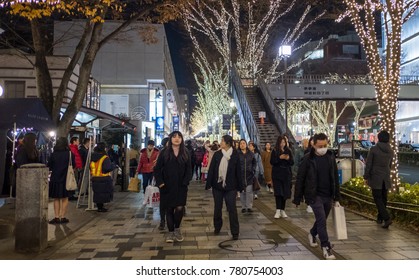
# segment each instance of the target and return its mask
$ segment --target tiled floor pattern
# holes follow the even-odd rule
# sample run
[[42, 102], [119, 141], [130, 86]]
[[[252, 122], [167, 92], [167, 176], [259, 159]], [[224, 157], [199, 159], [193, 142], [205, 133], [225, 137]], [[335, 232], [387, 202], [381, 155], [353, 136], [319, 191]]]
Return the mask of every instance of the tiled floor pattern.
[[[224, 225], [220, 235], [213, 235], [212, 216], [213, 207], [211, 191], [205, 191], [202, 184], [193, 182], [190, 187], [186, 212], [181, 228], [185, 238], [184, 242], [165, 243], [164, 232], [158, 231], [159, 219], [158, 209], [145, 209], [141, 206], [143, 195], [139, 193], [115, 192], [115, 200], [111, 204], [107, 213], [89, 213], [90, 219], [71, 234], [71, 230], [62, 226], [50, 226], [53, 232], [67, 231], [64, 239], [55, 243], [51, 241], [51, 247], [35, 257], [35, 259], [106, 260], [130, 260], [143, 259], [147, 260], [228, 259], [248, 260], [252, 259], [287, 260], [311, 260], [322, 259], [320, 248], [312, 248], [308, 246], [307, 234], [314, 221], [313, 214], [306, 213], [304, 204], [298, 208], [290, 204], [286, 209], [289, 219], [273, 219], [275, 205], [273, 195], [263, 190], [259, 193], [259, 199], [254, 202], [254, 214], [240, 214], [240, 201], [237, 201], [240, 225], [240, 240], [232, 241], [228, 226], [228, 217], [224, 208]], [[328, 222], [330, 238], [338, 259], [370, 260], [389, 259], [419, 259], [419, 235], [391, 225], [390, 230], [384, 230], [372, 221], [347, 211], [348, 240], [335, 241], [330, 217]]]

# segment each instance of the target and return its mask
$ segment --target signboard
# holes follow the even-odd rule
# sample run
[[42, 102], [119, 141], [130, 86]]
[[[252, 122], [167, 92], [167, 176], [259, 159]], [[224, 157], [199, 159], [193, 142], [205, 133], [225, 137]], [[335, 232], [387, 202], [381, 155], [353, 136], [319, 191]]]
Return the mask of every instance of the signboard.
[[179, 116], [177, 115], [175, 116], [173, 116], [173, 131], [179, 131]]
[[352, 156], [352, 143], [342, 143], [339, 145], [338, 152], [338, 156], [341, 157], [346, 157], [351, 158]]
[[162, 116], [158, 117], [156, 119], [156, 130], [159, 131], [164, 131], [164, 117]]

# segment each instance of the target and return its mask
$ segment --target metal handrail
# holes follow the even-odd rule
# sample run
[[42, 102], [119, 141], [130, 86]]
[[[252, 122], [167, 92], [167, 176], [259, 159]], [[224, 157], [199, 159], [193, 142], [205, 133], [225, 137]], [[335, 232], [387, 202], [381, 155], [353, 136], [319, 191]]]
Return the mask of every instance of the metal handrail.
[[[358, 196], [363, 196], [369, 198], [367, 199], [371, 199], [371, 197], [356, 193], [357, 196], [352, 195], [346, 192], [341, 190], [341, 194], [342, 194], [355, 200], [362, 202], [366, 204], [375, 206], [375, 203], [364, 199], [362, 199]], [[395, 210], [403, 211], [411, 213], [419, 214], [419, 211], [416, 210], [403, 208], [390, 205], [387, 205], [387, 208]], [[393, 202], [389, 202], [388, 200], [388, 204], [401, 204], [403, 203]], [[418, 206], [411, 204], [414, 207], [418, 207]], [[345, 190], [348, 191], [350, 190]]]
[[276, 104], [275, 100], [273, 99], [265, 82], [263, 79], [259, 78], [257, 82], [262, 94], [262, 96], [268, 108], [273, 115], [275, 119], [271, 120], [276, 126], [280, 133], [283, 134], [284, 131], [287, 131], [287, 133], [290, 137], [289, 141], [293, 142], [295, 144], [296, 142], [294, 137], [292, 133], [289, 128], [285, 126], [285, 120], [283, 116], [280, 111], [279, 107]]
[[241, 79], [235, 67], [232, 67], [231, 75], [232, 81], [232, 90], [233, 96], [236, 101], [239, 105], [237, 109], [242, 117], [241, 121], [244, 120], [245, 126], [241, 125], [242, 128], [244, 128], [245, 136], [246, 140], [252, 140], [255, 144], [260, 145], [259, 132], [256, 123], [253, 117], [252, 111], [250, 109], [246, 96], [244, 88], [242, 84]]
[[[284, 84], [286, 80], [287, 84], [295, 84], [299, 83], [304, 84], [354, 84], [373, 85], [373, 81], [366, 75], [359, 75], [345, 76], [345, 78], [338, 81], [334, 79], [331, 75], [318, 74], [308, 75], [300, 75], [286, 74], [288, 75], [283, 75], [271, 81], [270, 84]], [[419, 76], [413, 75], [400, 75], [399, 85], [419, 85]]]

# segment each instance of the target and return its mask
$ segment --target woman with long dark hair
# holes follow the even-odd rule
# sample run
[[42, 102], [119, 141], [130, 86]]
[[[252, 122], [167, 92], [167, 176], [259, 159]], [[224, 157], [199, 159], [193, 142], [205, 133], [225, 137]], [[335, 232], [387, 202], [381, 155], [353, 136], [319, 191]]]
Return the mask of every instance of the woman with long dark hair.
[[229, 214], [230, 229], [234, 240], [237, 240], [239, 236], [239, 224], [236, 205], [236, 193], [241, 191], [243, 189], [243, 185], [241, 177], [241, 167], [238, 155], [238, 151], [235, 149], [232, 137], [228, 135], [223, 135], [221, 142], [221, 150], [216, 152], [214, 155], [208, 172], [208, 176], [206, 184], [206, 189], [212, 189], [214, 201], [214, 215], [213, 219], [214, 225], [214, 234], [218, 235], [220, 232], [223, 224], [222, 215], [223, 200], [225, 200], [227, 210]]
[[266, 185], [267, 191], [270, 191], [268, 192], [273, 193], [272, 182], [272, 166], [270, 162], [272, 150], [271, 148], [271, 144], [268, 142], [266, 143], [265, 144], [265, 149], [261, 154], [262, 161], [264, 172], [264, 177]]
[[40, 161], [39, 157], [39, 153], [36, 146], [36, 134], [32, 133], [26, 133], [23, 139], [23, 145], [17, 152], [15, 161], [17, 169], [18, 167], [19, 169], [21, 165], [32, 163], [39, 163]]
[[291, 167], [294, 163], [293, 156], [291, 151], [287, 145], [287, 141], [283, 136], [279, 136], [276, 143], [275, 147], [271, 154], [270, 162], [272, 166], [272, 178], [275, 198], [276, 204], [276, 212], [273, 218], [284, 218], [288, 217], [284, 211], [286, 202], [291, 196], [291, 184], [292, 176]]
[[[54, 204], [54, 211], [55, 217], [48, 222], [51, 224], [56, 224], [67, 223], [70, 221], [64, 216], [66, 216], [68, 205], [68, 198], [70, 194], [66, 189], [66, 180], [67, 174], [70, 158], [70, 150], [67, 138], [61, 136], [57, 141], [53, 152], [50, 157], [48, 161], [48, 166], [51, 172], [51, 175], [49, 185], [49, 197], [54, 199], [53, 206]], [[75, 158], [72, 154], [72, 165], [75, 166]]]
[[161, 151], [154, 169], [154, 175], [156, 180], [156, 184], [160, 189], [160, 203], [163, 203], [164, 209], [166, 209], [166, 220], [169, 232], [166, 237], [166, 242], [169, 243], [176, 241], [180, 242], [184, 240], [183, 236], [180, 229], [181, 222], [184, 214], [184, 209], [187, 199], [188, 186], [192, 177], [191, 160], [188, 152], [185, 147], [184, 140], [182, 133], [178, 131], [174, 131], [169, 136], [169, 140], [166, 148]]

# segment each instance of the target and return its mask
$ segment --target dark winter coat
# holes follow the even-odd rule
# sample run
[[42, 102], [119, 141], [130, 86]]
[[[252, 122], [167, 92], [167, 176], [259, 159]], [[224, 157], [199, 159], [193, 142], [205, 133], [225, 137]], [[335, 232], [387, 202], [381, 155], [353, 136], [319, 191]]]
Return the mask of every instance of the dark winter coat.
[[[291, 184], [292, 177], [292, 173], [291, 168], [294, 163], [293, 155], [291, 151], [288, 147], [284, 147], [284, 152], [277, 151], [274, 149], [271, 154], [270, 164], [272, 165], [272, 179], [275, 196], [281, 196], [287, 199], [291, 197], [291, 192], [292, 182]], [[281, 159], [279, 158], [283, 154], [289, 155], [289, 160]]]
[[372, 147], [369, 151], [365, 168], [364, 179], [368, 181], [369, 186], [373, 189], [381, 189], [384, 182], [386, 190], [387, 189], [391, 188], [391, 183], [390, 174], [392, 159], [394, 154], [389, 143], [378, 142], [376, 146]]
[[[299, 167], [297, 176], [296, 181], [294, 197], [293, 203], [298, 205], [302, 202], [304, 197], [306, 202], [310, 204], [314, 203], [317, 193], [318, 182], [317, 175], [317, 169], [322, 167], [317, 166], [315, 159], [315, 151], [313, 147], [309, 153], [305, 154], [304, 158]], [[329, 163], [328, 165], [333, 168], [329, 168], [329, 173], [330, 185], [332, 189], [332, 198], [335, 202], [340, 200], [340, 187], [338, 177], [338, 173], [336, 161], [334, 156], [332, 152], [328, 151], [325, 156], [327, 156]]]
[[[92, 177], [92, 188], [94, 193], [93, 200], [94, 203], [106, 203], [112, 201], [113, 197], [113, 181], [111, 176], [97, 177]], [[111, 161], [108, 156], [103, 162], [102, 167], [102, 173], [109, 173], [115, 169], [115, 165]], [[96, 162], [100, 160], [104, 154], [93, 152], [91, 156], [91, 162]]]
[[82, 166], [84, 167], [87, 161], [88, 154], [89, 150], [83, 145], [82, 144], [79, 148], [79, 153], [81, 157], [82, 161]]
[[185, 206], [186, 204], [188, 188], [189, 183], [192, 178], [192, 169], [189, 154], [186, 150], [187, 156], [186, 162], [179, 157], [176, 157], [172, 154], [167, 160], [165, 154], [165, 148], [159, 154], [156, 165], [154, 168], [154, 174], [156, 181], [156, 186], [160, 187], [160, 203], [164, 205], [164, 207], [170, 207]]
[[237, 152], [239, 157], [240, 162], [243, 188], [245, 188], [250, 185], [253, 185], [254, 177], [255, 179], [256, 169], [256, 160], [253, 153], [249, 150], [244, 154], [241, 150]]
[[35, 159], [30, 159], [30, 158], [27, 153], [23, 146], [22, 145], [18, 151], [17, 150], [15, 162], [17, 168], [20, 168], [21, 165], [33, 163], [40, 163], [39, 155], [37, 151], [34, 151], [35, 157]]
[[[51, 175], [49, 183], [49, 197], [54, 198], [64, 198], [69, 196], [69, 195], [66, 189], [66, 180], [68, 169], [69, 164], [70, 150], [55, 150], [51, 155], [48, 161], [48, 165], [50, 172], [51, 170]], [[75, 159], [72, 155], [72, 166], [75, 167]]]
[[240, 173], [242, 172], [239, 158], [238, 153], [234, 148], [228, 164], [226, 176], [226, 184], [224, 188], [219, 182], [218, 184], [219, 172], [219, 168], [223, 154], [221, 150], [217, 151], [212, 158], [208, 173], [206, 184], [206, 189], [214, 188], [227, 191], [234, 190], [239, 192], [243, 190], [242, 174]]

